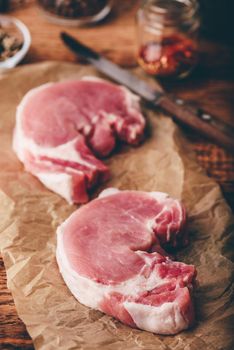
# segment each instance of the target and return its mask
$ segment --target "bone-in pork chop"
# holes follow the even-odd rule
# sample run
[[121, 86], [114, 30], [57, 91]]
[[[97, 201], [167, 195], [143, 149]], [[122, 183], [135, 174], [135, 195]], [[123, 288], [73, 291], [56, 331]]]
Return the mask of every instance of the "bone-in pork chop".
[[61, 195], [69, 202], [83, 203], [88, 200], [88, 191], [98, 184], [106, 180], [109, 176], [108, 168], [97, 157], [107, 156], [114, 149], [117, 139], [133, 145], [138, 143], [142, 139], [145, 121], [140, 111], [139, 99], [124, 87], [115, 85], [100, 79], [86, 77], [85, 79], [55, 83], [46, 84], [31, 90], [26, 94], [18, 107], [17, 112], [13, 143], [13, 147], [20, 160], [24, 163], [26, 170], [38, 177], [45, 186]]
[[163, 249], [170, 245], [174, 247], [183, 243], [186, 239], [184, 230], [185, 222], [185, 210], [178, 200], [174, 200], [164, 193], [159, 192], [121, 191], [114, 189], [107, 189], [99, 197], [74, 212], [57, 230], [57, 259], [60, 271], [67, 285], [75, 297], [83, 304], [113, 316], [128, 325], [161, 334], [174, 334], [189, 327], [193, 323], [194, 315], [191, 295], [196, 273], [194, 266], [171, 260]]

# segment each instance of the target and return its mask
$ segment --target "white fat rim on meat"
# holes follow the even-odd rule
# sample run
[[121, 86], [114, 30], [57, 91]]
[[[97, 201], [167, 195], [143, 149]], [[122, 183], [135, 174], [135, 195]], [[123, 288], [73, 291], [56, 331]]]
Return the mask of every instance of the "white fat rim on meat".
[[116, 188], [112, 187], [114, 188], [108, 188], [103, 190], [98, 196], [98, 198], [102, 198], [107, 197], [109, 196], [117, 193], [121, 191], [120, 190]]
[[188, 327], [188, 322], [184, 318], [180, 311], [179, 307], [176, 301], [172, 303], [167, 302], [159, 306], [153, 306], [131, 302], [124, 302], [123, 304], [125, 308], [131, 316], [133, 320], [138, 328], [143, 329], [147, 331], [152, 332], [163, 334], [175, 334]]
[[37, 176], [40, 181], [49, 189], [57, 193], [67, 200], [68, 204], [73, 204], [73, 200], [72, 199], [73, 195], [72, 176], [68, 174], [64, 173], [47, 173], [39, 172], [41, 173], [37, 173]]
[[[134, 296], [141, 292], [148, 291], [168, 282], [166, 278], [161, 278], [155, 275], [154, 271], [146, 278], [140, 273], [135, 277], [126, 281], [113, 285], [105, 285], [80, 275], [71, 267], [68, 260], [64, 249], [63, 236], [65, 228], [71, 217], [70, 217], [57, 228], [57, 245], [56, 256], [59, 269], [67, 286], [78, 301], [85, 305], [101, 311], [99, 304], [111, 293], [116, 292], [130, 296]], [[137, 327], [149, 331], [162, 334], [173, 334], [188, 327], [188, 323], [183, 317], [176, 302], [170, 303], [166, 303], [157, 307], [126, 301], [123, 305], [129, 313], [134, 321]], [[115, 188], [108, 188], [99, 194], [99, 199], [111, 195], [115, 194], [120, 191]], [[140, 255], [145, 261], [145, 265], [142, 270], [151, 265], [153, 260], [146, 257], [142, 251], [135, 252]], [[163, 198], [168, 198], [167, 194], [160, 192], [150, 192], [149, 195], [154, 198], [159, 195]]]

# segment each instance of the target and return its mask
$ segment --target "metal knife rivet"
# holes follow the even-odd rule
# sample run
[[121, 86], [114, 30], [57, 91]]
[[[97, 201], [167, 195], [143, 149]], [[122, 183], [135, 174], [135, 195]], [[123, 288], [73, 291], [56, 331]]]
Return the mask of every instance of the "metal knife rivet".
[[181, 105], [185, 104], [183, 103], [185, 102], [181, 99], [177, 99], [175, 100], [176, 104]]
[[201, 116], [202, 119], [208, 121], [212, 119], [212, 118], [209, 114], [203, 113]]

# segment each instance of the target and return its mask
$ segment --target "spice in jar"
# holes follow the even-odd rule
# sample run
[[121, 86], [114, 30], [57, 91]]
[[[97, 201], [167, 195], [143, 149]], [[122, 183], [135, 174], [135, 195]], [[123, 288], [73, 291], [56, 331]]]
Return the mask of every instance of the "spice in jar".
[[9, 58], [14, 56], [22, 47], [23, 42], [12, 34], [4, 30], [0, 24], [0, 61], [4, 61]]
[[180, 34], [174, 34], [172, 35], [163, 37], [160, 42], [153, 41], [145, 44], [140, 48], [138, 58], [139, 63], [147, 73], [154, 75], [158, 75], [162, 77], [173, 75], [179, 76], [181, 74], [188, 71], [195, 66], [198, 60], [198, 55], [196, 46], [194, 43], [194, 41]]
[[137, 15], [139, 48], [138, 51], [138, 63], [147, 73], [161, 77], [185, 77], [194, 68], [198, 61], [197, 35], [200, 23], [198, 15], [198, 8], [196, 0], [147, 0], [139, 10]]

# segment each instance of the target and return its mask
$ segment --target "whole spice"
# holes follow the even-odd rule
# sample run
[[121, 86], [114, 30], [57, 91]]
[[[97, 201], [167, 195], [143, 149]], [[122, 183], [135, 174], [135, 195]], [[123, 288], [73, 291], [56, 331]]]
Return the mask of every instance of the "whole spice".
[[21, 49], [22, 45], [22, 41], [14, 36], [5, 31], [0, 24], [0, 61], [3, 61], [13, 56]]

